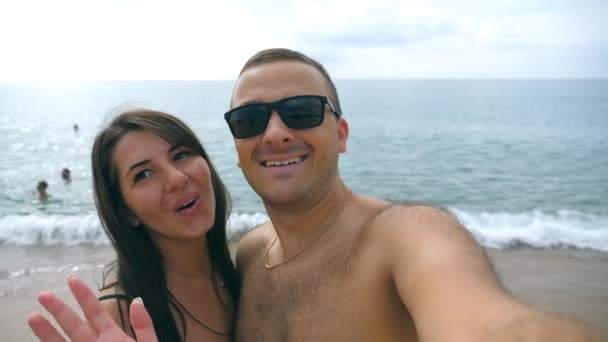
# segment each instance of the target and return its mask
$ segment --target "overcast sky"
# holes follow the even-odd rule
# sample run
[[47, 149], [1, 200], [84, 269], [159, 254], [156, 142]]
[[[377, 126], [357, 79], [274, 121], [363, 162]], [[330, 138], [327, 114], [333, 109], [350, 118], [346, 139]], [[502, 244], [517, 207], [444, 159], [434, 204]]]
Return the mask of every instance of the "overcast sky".
[[421, 0], [417, 1], [365, 0], [261, 0], [257, 1], [115, 0], [0, 0], [0, 80], [235, 79], [244, 61], [256, 51], [271, 47], [288, 47], [302, 51], [321, 61], [334, 78], [608, 78], [608, 0]]

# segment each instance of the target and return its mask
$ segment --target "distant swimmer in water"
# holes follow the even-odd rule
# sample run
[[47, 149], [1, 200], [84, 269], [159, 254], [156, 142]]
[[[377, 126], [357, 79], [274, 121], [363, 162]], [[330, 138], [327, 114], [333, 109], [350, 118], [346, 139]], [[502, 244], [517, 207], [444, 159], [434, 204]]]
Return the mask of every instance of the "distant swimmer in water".
[[74, 124], [73, 127], [74, 131], [77, 132], [79, 128], [80, 127], [76, 124]]
[[67, 183], [71, 182], [71, 172], [69, 168], [64, 168], [61, 173], [61, 176], [63, 180]]
[[47, 192], [48, 184], [46, 181], [43, 180], [39, 182], [37, 186], [37, 189], [39, 193], [39, 200], [41, 201], [45, 201], [47, 200], [49, 196]]

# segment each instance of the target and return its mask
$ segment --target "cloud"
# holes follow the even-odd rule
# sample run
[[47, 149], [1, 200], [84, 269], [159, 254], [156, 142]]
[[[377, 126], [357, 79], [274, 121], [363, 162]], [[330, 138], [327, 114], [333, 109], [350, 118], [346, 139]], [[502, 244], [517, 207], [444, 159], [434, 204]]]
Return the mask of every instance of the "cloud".
[[333, 48], [350, 47], [376, 48], [379, 47], [405, 47], [409, 45], [456, 33], [455, 27], [449, 24], [431, 25], [425, 24], [421, 25], [407, 24], [396, 25], [393, 23], [375, 23], [366, 27], [345, 28], [338, 32], [331, 32], [318, 34], [309, 34], [305, 32], [301, 34], [299, 39], [302, 44], [323, 45], [329, 46]]
[[527, 77], [595, 76], [608, 77], [608, 62], [593, 56], [604, 56], [607, 47], [608, 0], [535, 0], [486, 1], [478, 0], [449, 1], [445, 0], [410, 1], [394, 0], [323, 0], [301, 1], [291, 0], [229, 1], [207, 2], [192, 0], [130, 0], [126, 1], [58, 0], [52, 2], [39, 0], [0, 0], [0, 40], [4, 46], [0, 58], [0, 79], [233, 79], [246, 59], [258, 50], [280, 46], [298, 49], [319, 59], [335, 74], [345, 77], [506, 77], [512, 75]]

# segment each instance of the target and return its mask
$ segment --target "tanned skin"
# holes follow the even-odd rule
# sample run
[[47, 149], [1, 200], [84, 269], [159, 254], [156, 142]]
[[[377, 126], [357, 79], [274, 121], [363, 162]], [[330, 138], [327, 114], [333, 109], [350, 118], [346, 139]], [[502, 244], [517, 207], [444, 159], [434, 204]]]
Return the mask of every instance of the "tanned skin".
[[[249, 233], [241, 240], [237, 256], [237, 267], [242, 277], [242, 289], [235, 337], [240, 341], [481, 341], [517, 336], [517, 341], [580, 341], [586, 339], [586, 331], [575, 323], [567, 324], [529, 308], [513, 298], [502, 288], [484, 251], [461, 224], [449, 213], [427, 206], [391, 206], [386, 202], [355, 194], [330, 229], [317, 242], [316, 238], [348, 198], [349, 191], [338, 175], [337, 154], [347, 151], [348, 125], [343, 117], [336, 119], [328, 110], [322, 126], [303, 130], [289, 129], [274, 113], [265, 132], [256, 137], [235, 140], [240, 166], [250, 184], [264, 202], [270, 222]], [[258, 65], [245, 70], [237, 81], [232, 101], [234, 107], [251, 102], [272, 102], [290, 96], [310, 94], [330, 96], [327, 82], [315, 68], [305, 63], [287, 60]], [[298, 158], [299, 162], [282, 168], [264, 166], [268, 160], [280, 161]], [[265, 264], [282, 263], [267, 270]], [[279, 239], [268, 249], [276, 235]]]
[[[461, 224], [450, 214], [432, 207], [396, 205], [350, 192], [338, 175], [338, 155], [346, 151], [349, 129], [344, 117], [337, 119], [328, 110], [321, 126], [304, 130], [289, 129], [274, 112], [264, 133], [248, 139], [235, 139], [239, 165], [251, 186], [263, 200], [270, 222], [250, 232], [241, 240], [237, 255], [237, 266], [243, 280], [235, 334], [236, 341], [423, 341], [427, 342], [516, 341], [593, 341], [589, 331], [577, 322], [540, 312], [523, 304], [508, 294], [500, 284], [484, 251]], [[233, 107], [252, 102], [272, 102], [290, 96], [308, 94], [330, 96], [328, 83], [314, 67], [298, 61], [284, 60], [258, 65], [245, 70], [237, 81], [232, 100]], [[145, 311], [138, 307], [130, 314], [139, 342], [154, 341], [150, 322], [143, 319]], [[46, 305], [64, 330], [86, 325], [74, 315], [61, 315], [56, 309], [69, 310], [54, 299], [53, 305]], [[50, 331], [50, 323], [31, 318], [30, 325], [41, 341], [53, 341], [56, 331]], [[93, 297], [88, 301], [79, 301], [89, 320], [95, 320], [96, 315], [108, 316]], [[105, 326], [97, 327], [105, 337], [126, 341], [120, 330]], [[267, 161], [291, 160], [298, 162], [279, 168], [267, 167]], [[103, 322], [111, 326], [114, 321], [106, 317]], [[76, 338], [74, 333], [71, 341], [91, 341]], [[266, 264], [279, 266], [267, 269]]]

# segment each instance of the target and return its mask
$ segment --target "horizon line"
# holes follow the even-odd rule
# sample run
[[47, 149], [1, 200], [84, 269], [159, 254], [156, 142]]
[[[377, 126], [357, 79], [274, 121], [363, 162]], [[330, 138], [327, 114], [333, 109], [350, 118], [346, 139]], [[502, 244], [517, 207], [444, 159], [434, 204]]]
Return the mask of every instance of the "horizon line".
[[[608, 80], [608, 76], [592, 77], [333, 77], [332, 80], [337, 81], [504, 81], [546, 81], [569, 80], [590, 80], [597, 81]], [[17, 83], [24, 84], [47, 83], [71, 84], [76, 83], [92, 83], [115, 82], [200, 82], [227, 81], [236, 82], [236, 78], [231, 79], [227, 78], [207, 79], [139, 79], [136, 78], [132, 79], [0, 79], [0, 83]]]

